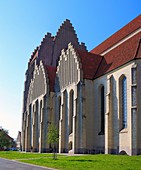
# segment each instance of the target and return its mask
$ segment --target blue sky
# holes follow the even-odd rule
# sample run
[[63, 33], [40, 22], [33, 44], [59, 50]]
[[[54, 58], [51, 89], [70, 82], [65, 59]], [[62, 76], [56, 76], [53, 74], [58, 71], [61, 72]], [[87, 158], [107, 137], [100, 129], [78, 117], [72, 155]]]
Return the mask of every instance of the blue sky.
[[117, 0], [119, 1], [111, 0], [104, 1], [100, 0], [73, 0], [69, 1], [63, 0], [0, 0], [0, 68], [0, 126], [8, 130], [10, 135], [15, 138], [17, 137], [18, 130], [21, 130], [22, 108], [22, 103], [24, 84], [25, 72], [27, 68], [27, 64], [30, 57], [35, 48], [39, 45], [46, 32], [51, 32], [54, 36], [59, 27], [66, 18], [70, 19], [75, 29], [78, 36], [80, 42], [85, 42], [89, 51], [92, 49], [115, 32], [125, 25], [141, 13], [141, 0]]

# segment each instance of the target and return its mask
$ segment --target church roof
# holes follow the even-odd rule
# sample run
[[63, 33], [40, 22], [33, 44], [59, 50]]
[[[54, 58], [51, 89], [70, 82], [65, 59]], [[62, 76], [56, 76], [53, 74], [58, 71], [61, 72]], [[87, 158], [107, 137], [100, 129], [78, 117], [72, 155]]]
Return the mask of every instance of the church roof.
[[[134, 59], [136, 59], [141, 58], [141, 32], [138, 33], [126, 41], [119, 45], [115, 48], [103, 56], [89, 52], [85, 51], [86, 50], [75, 49], [80, 59], [81, 65], [82, 63], [83, 78], [86, 79], [92, 80], [103, 75], [108, 72], [113, 70], [125, 64]], [[54, 91], [54, 87], [56, 74], [56, 67], [48, 66], [46, 65], [49, 81], [50, 91]]]
[[[95, 73], [95, 78], [96, 78], [102, 75], [119, 67], [127, 63], [132, 60], [137, 58], [141, 58], [141, 50], [138, 49], [139, 45], [140, 44], [141, 32], [131, 38], [115, 48], [109, 52], [104, 55], [98, 69], [96, 75]], [[138, 54], [136, 56], [137, 51], [138, 50]]]
[[[136, 34], [132, 37], [122, 43], [110, 51], [108, 52], [103, 56], [89, 52], [77, 49], [77, 51], [81, 60], [83, 73], [83, 78], [86, 79], [94, 79], [103, 75], [108, 72], [113, 70], [135, 59], [141, 58], [141, 30], [140, 32]], [[140, 24], [141, 26], [141, 23]]]
[[121, 40], [126, 37], [130, 34], [136, 30], [141, 27], [141, 15], [138, 16], [133, 20], [126, 25], [122, 28], [107, 39], [99, 45], [92, 50], [91, 51], [91, 52], [96, 54], [100, 54], [105, 51], [109, 48], [117, 43]]
[[[141, 44], [140, 46], [141, 40], [141, 30], [138, 29], [141, 29], [141, 15], [140, 15], [132, 21], [121, 29], [106, 40], [91, 51], [91, 53], [99, 54], [99, 55], [103, 53], [102, 60], [101, 61], [94, 77], [95, 78], [96, 78], [103, 75], [108, 72], [113, 70], [125, 64], [134, 59], [141, 58]], [[108, 51], [109, 48], [117, 44], [115, 43], [119, 43], [119, 44], [112, 49], [112, 48]], [[103, 51], [104, 52], [106, 53], [104, 55]], [[136, 33], [134, 32], [137, 31]], [[107, 52], [104, 51], [106, 51], [107, 49]], [[94, 71], [95, 73], [95, 68]]]
[[102, 56], [94, 54], [91, 53], [83, 50], [78, 50], [78, 49], [76, 50], [79, 55], [79, 57], [81, 61], [83, 73], [83, 78], [86, 79], [94, 79], [95, 74], [102, 59]]

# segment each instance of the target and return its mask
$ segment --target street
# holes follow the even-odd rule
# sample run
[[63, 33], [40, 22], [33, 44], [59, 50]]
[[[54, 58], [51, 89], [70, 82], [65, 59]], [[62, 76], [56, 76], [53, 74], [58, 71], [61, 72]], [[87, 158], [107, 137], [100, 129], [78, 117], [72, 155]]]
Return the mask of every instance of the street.
[[50, 168], [45, 168], [33, 165], [22, 163], [14, 161], [3, 159], [0, 158], [0, 170], [54, 170]]

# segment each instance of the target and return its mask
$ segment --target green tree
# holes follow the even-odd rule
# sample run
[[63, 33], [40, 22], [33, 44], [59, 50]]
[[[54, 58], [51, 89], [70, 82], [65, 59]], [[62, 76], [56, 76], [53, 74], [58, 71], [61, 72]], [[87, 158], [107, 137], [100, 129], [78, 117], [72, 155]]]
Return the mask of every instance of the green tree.
[[50, 124], [48, 128], [48, 143], [51, 144], [52, 148], [53, 146], [53, 159], [57, 159], [57, 153], [56, 148], [59, 141], [59, 135], [58, 130], [54, 124]]
[[9, 138], [8, 137], [8, 131], [3, 129], [0, 129], [0, 148], [6, 148], [4, 147], [8, 148], [10, 146], [11, 142]]

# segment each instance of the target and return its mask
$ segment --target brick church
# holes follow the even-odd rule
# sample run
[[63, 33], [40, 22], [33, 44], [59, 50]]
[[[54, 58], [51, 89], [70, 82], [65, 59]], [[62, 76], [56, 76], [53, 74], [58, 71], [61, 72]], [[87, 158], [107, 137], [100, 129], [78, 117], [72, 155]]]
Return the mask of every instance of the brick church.
[[49, 124], [55, 124], [59, 132], [59, 143], [57, 148], [59, 153], [94, 153], [117, 154], [123, 151], [130, 155], [136, 155], [141, 154], [141, 14], [99, 45], [90, 51], [88, 51], [84, 43], [79, 42], [74, 28], [69, 20], [64, 21], [58, 30], [57, 34], [54, 36], [49, 33], [46, 34], [41, 43], [33, 52], [28, 63], [28, 67], [25, 76], [25, 81], [23, 102], [22, 125], [22, 150], [28, 152], [32, 150], [35, 152], [50, 152], [51, 146], [48, 142], [48, 128]]

